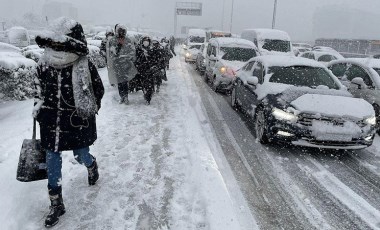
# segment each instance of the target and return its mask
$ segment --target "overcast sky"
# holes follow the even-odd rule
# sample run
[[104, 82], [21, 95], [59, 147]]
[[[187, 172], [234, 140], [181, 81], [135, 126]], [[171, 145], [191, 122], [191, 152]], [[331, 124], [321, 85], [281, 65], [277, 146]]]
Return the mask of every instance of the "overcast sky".
[[[124, 23], [130, 25], [148, 27], [161, 30], [167, 33], [173, 33], [174, 15], [174, 7], [176, 0], [73, 0], [55, 0], [62, 2], [69, 2], [78, 8], [79, 14], [79, 20], [85, 23], [106, 24]], [[337, 5], [341, 4], [342, 8], [350, 8], [371, 13], [380, 15], [380, 0], [278, 0], [277, 19], [276, 28], [287, 31], [294, 40], [313, 40], [313, 15], [315, 10], [319, 7], [333, 4]], [[232, 32], [240, 34], [243, 29], [248, 28], [271, 27], [272, 21], [273, 4], [274, 0], [234, 0], [234, 4]], [[198, 17], [180, 16], [178, 19], [178, 29], [182, 26], [192, 26], [213, 27], [216, 29], [230, 30], [231, 10], [232, 0], [194, 0], [203, 3], [203, 17]], [[42, 5], [50, 0], [0, 0], [0, 20], [12, 18], [16, 18], [29, 11], [33, 11], [38, 14], [41, 14]], [[336, 20], [331, 28], [344, 26], [346, 22], [342, 21]], [[367, 26], [370, 27], [378, 26], [376, 22]], [[225, 1], [223, 21], [223, 3]], [[366, 33], [364, 28], [363, 33]]]

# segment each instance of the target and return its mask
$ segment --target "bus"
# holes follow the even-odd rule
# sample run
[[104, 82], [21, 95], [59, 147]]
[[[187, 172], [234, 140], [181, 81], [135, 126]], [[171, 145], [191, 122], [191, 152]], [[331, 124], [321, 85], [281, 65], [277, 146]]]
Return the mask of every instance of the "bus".
[[380, 40], [355, 39], [331, 39], [319, 38], [321, 39], [316, 39], [315, 44], [315, 46], [325, 46], [330, 47], [334, 49], [340, 53], [345, 57], [347, 58], [352, 57], [368, 57], [376, 54], [380, 54]]

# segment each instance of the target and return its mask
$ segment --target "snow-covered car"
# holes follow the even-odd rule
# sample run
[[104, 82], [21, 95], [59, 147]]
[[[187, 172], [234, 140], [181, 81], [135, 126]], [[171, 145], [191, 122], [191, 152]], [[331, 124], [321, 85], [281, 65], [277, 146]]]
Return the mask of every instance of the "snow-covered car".
[[22, 100], [31, 97], [33, 94], [33, 80], [36, 74], [37, 74], [36, 69], [37, 65], [36, 62], [23, 56], [20, 49], [12, 45], [4, 43], [0, 43], [0, 99], [11, 99]]
[[192, 43], [191, 45], [186, 47], [185, 50], [185, 62], [190, 62], [194, 63], [196, 60], [197, 56], [200, 51], [200, 49], [203, 44], [202, 43], [198, 44], [196, 44]]
[[87, 45], [87, 46], [89, 50], [89, 58], [94, 65], [98, 68], [102, 68], [106, 67], [106, 58], [101, 54], [100, 49], [99, 47], [91, 45]]
[[208, 43], [203, 43], [205, 44], [202, 44], [200, 49], [197, 55], [195, 64], [195, 68], [202, 76], [204, 73], [206, 68], [205, 63], [205, 58], [207, 54], [207, 49]]
[[331, 52], [340, 53], [334, 49], [330, 47], [324, 46], [314, 46], [312, 49], [312, 51], [322, 51]]
[[96, 46], [100, 48], [101, 46], [102, 40], [96, 40], [90, 39], [86, 39], [88, 45]]
[[272, 29], [246, 29], [241, 33], [241, 38], [248, 40], [254, 43], [257, 47], [261, 55], [279, 55], [294, 56], [291, 43], [290, 36], [284, 31]]
[[100, 32], [99, 32], [91, 38], [93, 39], [91, 40], [104, 40], [102, 39], [106, 38], [106, 31], [102, 31]]
[[261, 56], [252, 59], [238, 72], [231, 95], [231, 106], [240, 108], [253, 118], [254, 125], [257, 139], [264, 144], [270, 142], [285, 142], [296, 145], [320, 148], [341, 149], [361, 149], [372, 145], [376, 128], [376, 119], [374, 110], [371, 105], [363, 99], [353, 97], [333, 74], [323, 65], [315, 61], [297, 57], [273, 56]]
[[235, 76], [236, 71], [242, 67], [248, 60], [259, 55], [257, 48], [253, 42], [244, 39], [234, 38], [212, 38], [208, 43], [205, 61], [205, 65], [206, 67], [204, 75], [206, 82], [211, 82], [211, 86], [214, 91], [222, 90], [225, 91], [229, 91], [231, 87], [231, 83]]
[[44, 53], [44, 49], [41, 48], [37, 45], [31, 45], [21, 49], [22, 54], [27, 58], [34, 60], [36, 62], [38, 62], [43, 54]]
[[330, 62], [334, 60], [341, 60], [345, 58], [340, 54], [336, 52], [326, 51], [309, 51], [301, 54], [300, 57], [306, 58], [310, 59], [315, 60], [322, 63], [326, 65]]
[[30, 45], [30, 39], [28, 30], [22, 27], [13, 27], [9, 29], [8, 34], [8, 43], [17, 47], [25, 47]]
[[292, 48], [295, 55], [298, 56], [303, 53], [309, 51], [313, 50], [312, 49], [312, 46], [310, 44], [304, 43], [296, 43], [292, 42]]
[[374, 108], [376, 114], [378, 126], [378, 133], [380, 133], [380, 59], [364, 58], [349, 58], [347, 59], [334, 61], [329, 63], [328, 67], [336, 77], [338, 77], [341, 81], [355, 97], [362, 98], [371, 104]]

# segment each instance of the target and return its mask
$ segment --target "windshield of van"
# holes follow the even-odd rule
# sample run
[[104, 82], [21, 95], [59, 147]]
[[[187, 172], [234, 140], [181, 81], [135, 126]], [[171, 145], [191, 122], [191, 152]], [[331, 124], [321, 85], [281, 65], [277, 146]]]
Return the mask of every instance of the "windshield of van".
[[192, 43], [204, 43], [205, 39], [204, 37], [194, 36], [190, 36], [189, 41]]
[[256, 50], [247, 48], [231, 47], [222, 47], [220, 48], [222, 52], [223, 53], [224, 53], [222, 57], [223, 60], [232, 61], [238, 61], [245, 62], [256, 56], [257, 56], [255, 51]]
[[286, 52], [290, 52], [291, 47], [290, 42], [291, 41], [277, 40], [265, 39], [262, 48], [269, 51]]

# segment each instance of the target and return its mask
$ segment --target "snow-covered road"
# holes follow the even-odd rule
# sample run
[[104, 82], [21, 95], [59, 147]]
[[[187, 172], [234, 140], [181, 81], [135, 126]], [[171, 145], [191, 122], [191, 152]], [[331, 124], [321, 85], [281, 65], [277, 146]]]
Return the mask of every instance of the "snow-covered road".
[[[212, 130], [204, 111], [199, 92], [187, 70], [179, 58], [174, 58], [168, 75], [169, 81], [164, 84], [159, 94], [155, 95], [150, 106], [145, 105], [141, 92], [130, 94], [130, 105], [121, 105], [117, 103], [117, 90], [108, 84], [107, 72], [104, 68], [99, 71], [106, 87], [106, 92], [98, 118], [98, 140], [91, 148], [91, 153], [97, 157], [99, 165], [100, 179], [96, 186], [91, 187], [87, 185], [87, 170], [75, 162], [71, 152], [63, 152], [63, 196], [67, 211], [58, 224], [56, 229], [213, 229], [218, 230], [257, 229], [256, 221], [252, 216]], [[18, 182], [15, 178], [19, 152], [23, 138], [31, 138], [32, 121], [31, 114], [33, 101], [9, 102], [0, 104], [0, 140], [0, 219], [1, 229], [43, 229], [44, 218], [48, 211], [49, 202], [47, 194], [46, 181], [27, 183]]]
[[[264, 146], [255, 141], [252, 126], [247, 118], [230, 107], [227, 97], [212, 91], [189, 64], [184, 63], [183, 58], [175, 57], [168, 75], [169, 81], [164, 84], [160, 93], [155, 95], [150, 106], [145, 105], [141, 91], [130, 95], [130, 105], [118, 105], [117, 90], [109, 85], [105, 68], [99, 71], [106, 87], [106, 93], [98, 119], [98, 139], [91, 151], [99, 161], [101, 181], [94, 187], [87, 186], [86, 169], [75, 162], [71, 152], [64, 152], [63, 175], [63, 195], [67, 211], [56, 228], [61, 229], [172, 229], [176, 230], [189, 229], [212, 230], [259, 229], [380, 229], [380, 137], [376, 137], [374, 145], [366, 150], [345, 153], [275, 145]], [[33, 101], [7, 102], [0, 105], [0, 139], [0, 229], [42, 229], [49, 203], [45, 181], [26, 183], [17, 182], [15, 178], [19, 152], [23, 138], [31, 138], [32, 126], [31, 112]]]

